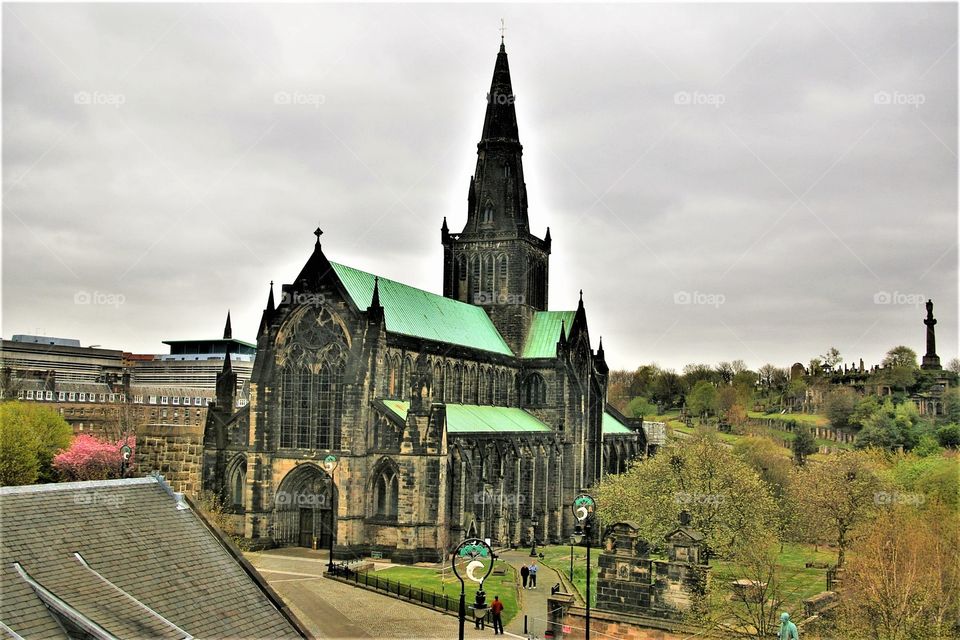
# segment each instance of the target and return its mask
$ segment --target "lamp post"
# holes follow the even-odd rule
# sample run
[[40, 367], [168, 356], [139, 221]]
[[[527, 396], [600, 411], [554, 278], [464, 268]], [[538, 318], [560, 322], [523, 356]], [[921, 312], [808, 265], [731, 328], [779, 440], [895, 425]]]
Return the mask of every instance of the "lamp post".
[[125, 443], [120, 449], [121, 458], [120, 467], [120, 477], [123, 478], [126, 476], [127, 467], [132, 454], [132, 449], [129, 445]]
[[[478, 538], [469, 538], [460, 543], [453, 553], [452, 566], [454, 573], [461, 583], [458, 618], [459, 618], [459, 640], [463, 640], [466, 612], [464, 575], [468, 579], [479, 584], [475, 599], [474, 608], [475, 623], [479, 626], [479, 622], [486, 613], [485, 594], [483, 590], [483, 583], [493, 569], [494, 557], [491, 547], [484, 541]], [[484, 571], [482, 577], [478, 577], [479, 571]]]
[[574, 537], [572, 534], [569, 540], [570, 544], [570, 581], [572, 586], [574, 580], [574, 546], [575, 542]]
[[594, 513], [596, 509], [596, 501], [593, 497], [586, 494], [579, 494], [571, 506], [577, 521], [574, 530], [573, 538], [577, 542], [586, 540], [586, 623], [585, 640], [590, 640], [590, 589], [591, 547]]
[[537, 541], [537, 528], [539, 524], [539, 520], [535, 517], [531, 520], [532, 530], [532, 537], [531, 550], [529, 556], [532, 557], [537, 557], [537, 551], [536, 547]]
[[327, 472], [330, 485], [330, 491], [329, 493], [331, 498], [329, 507], [330, 511], [330, 534], [329, 551], [328, 572], [333, 574], [334, 568], [334, 545], [336, 513], [334, 511], [335, 507], [333, 497], [335, 486], [333, 479], [333, 475], [339, 463], [337, 456], [331, 454], [326, 457], [323, 462], [323, 469]]

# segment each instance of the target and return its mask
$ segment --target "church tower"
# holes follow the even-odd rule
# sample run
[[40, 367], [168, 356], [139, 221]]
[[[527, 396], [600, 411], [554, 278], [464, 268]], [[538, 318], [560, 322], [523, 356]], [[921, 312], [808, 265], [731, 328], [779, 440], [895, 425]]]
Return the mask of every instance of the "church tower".
[[489, 93], [481, 139], [477, 146], [477, 162], [474, 175], [470, 178], [467, 199], [467, 219], [461, 233], [451, 233], [444, 218], [441, 235], [444, 252], [443, 296], [483, 307], [514, 353], [520, 354], [535, 312], [547, 310], [549, 258], [551, 241], [548, 228], [544, 239], [531, 234], [529, 227], [526, 186], [523, 178], [522, 149], [519, 139], [515, 102], [505, 46], [501, 41]]

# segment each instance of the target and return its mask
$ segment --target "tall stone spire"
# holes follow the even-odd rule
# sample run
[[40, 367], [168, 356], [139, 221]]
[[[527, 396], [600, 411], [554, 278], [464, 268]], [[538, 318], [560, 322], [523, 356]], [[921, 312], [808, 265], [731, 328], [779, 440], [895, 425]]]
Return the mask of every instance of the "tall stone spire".
[[227, 314], [226, 321], [223, 334], [223, 339], [225, 340], [232, 339], [232, 332], [230, 312], [229, 309]]
[[927, 326], [926, 337], [926, 353], [922, 359], [921, 369], [928, 370], [941, 370], [942, 368], [939, 357], [936, 353], [935, 334], [935, 326], [937, 322], [933, 315], [933, 301], [928, 299], [926, 304], [927, 316], [923, 323]]

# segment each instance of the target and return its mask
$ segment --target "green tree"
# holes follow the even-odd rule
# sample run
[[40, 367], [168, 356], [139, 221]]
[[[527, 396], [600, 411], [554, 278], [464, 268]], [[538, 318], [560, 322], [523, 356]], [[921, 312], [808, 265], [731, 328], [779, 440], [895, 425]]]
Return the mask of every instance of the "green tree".
[[960, 425], [956, 424], [948, 424], [940, 427], [936, 433], [939, 444], [944, 447], [956, 448], [960, 448]]
[[843, 359], [839, 351], [836, 347], [830, 347], [827, 351], [821, 358], [822, 362], [829, 367], [833, 368], [842, 363]]
[[696, 383], [690, 392], [686, 395], [686, 405], [691, 414], [704, 418], [717, 410], [717, 401], [718, 393], [716, 387], [709, 381], [703, 380]]
[[[35, 482], [51, 482], [57, 478], [52, 466], [53, 457], [60, 451], [69, 446], [73, 436], [72, 429], [58, 413], [49, 407], [12, 401], [0, 404], [0, 425], [4, 426], [3, 436], [0, 440], [0, 448], [10, 453], [0, 453], [11, 474], [4, 478], [3, 484], [29, 484]], [[28, 470], [36, 468], [35, 473]]]
[[880, 447], [888, 450], [900, 446], [909, 449], [916, 445], [919, 438], [918, 428], [921, 422], [919, 414], [913, 402], [907, 402], [896, 405], [888, 397], [878, 409], [863, 421], [863, 428], [857, 436], [854, 444], [859, 448]]
[[869, 520], [877, 510], [880, 503], [878, 499], [885, 485], [875, 471], [868, 454], [864, 452], [842, 452], [828, 457], [823, 463], [806, 465], [797, 469], [795, 481], [790, 485], [802, 513], [810, 513], [814, 519], [825, 524], [829, 533], [829, 539], [837, 545], [838, 551], [837, 566], [843, 566], [847, 548], [854, 528]]
[[657, 407], [649, 402], [645, 397], [635, 397], [626, 406], [625, 414], [630, 417], [638, 418], [643, 417], [648, 417], [648, 418], [657, 414]]
[[799, 426], [795, 429], [794, 436], [791, 446], [795, 461], [799, 465], [804, 465], [808, 456], [818, 452], [818, 447], [815, 439], [809, 428]]
[[853, 414], [856, 407], [857, 399], [855, 393], [848, 388], [842, 387], [831, 390], [824, 399], [823, 406], [823, 410], [833, 427], [840, 429], [844, 429], [850, 426], [850, 419]]
[[944, 415], [943, 420], [948, 423], [960, 423], [960, 388], [954, 387], [945, 391], [942, 398]]
[[651, 399], [667, 407], [678, 406], [683, 396], [683, 388], [680, 376], [673, 371], [667, 370], [660, 370], [654, 378], [650, 395]]
[[681, 511], [689, 512], [692, 526], [704, 533], [711, 554], [725, 556], [740, 548], [763, 539], [776, 529], [776, 508], [767, 486], [752, 469], [729, 449], [721, 445], [714, 435], [708, 432], [698, 431], [692, 438], [670, 442], [655, 456], [633, 466], [625, 473], [605, 477], [599, 488], [598, 500], [602, 519], [607, 523], [629, 520], [637, 523], [644, 538], [654, 542], [659, 541], [676, 526]]
[[916, 351], [904, 345], [900, 345], [890, 349], [887, 353], [882, 361], [882, 366], [886, 368], [888, 367], [897, 368], [902, 367], [914, 369], [919, 369]]

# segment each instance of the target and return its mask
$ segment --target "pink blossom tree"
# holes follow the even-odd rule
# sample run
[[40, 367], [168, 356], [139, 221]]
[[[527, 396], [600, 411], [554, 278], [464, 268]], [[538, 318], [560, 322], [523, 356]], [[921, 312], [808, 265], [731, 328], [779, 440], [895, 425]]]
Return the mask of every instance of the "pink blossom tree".
[[[121, 448], [126, 445], [134, 451], [136, 444], [136, 436], [115, 442], [99, 439], [90, 435], [82, 434], [75, 437], [70, 447], [54, 457], [53, 466], [59, 473], [62, 480], [69, 481], [98, 480], [120, 478], [124, 461]], [[132, 452], [125, 468], [127, 475], [135, 466], [135, 457]]]

